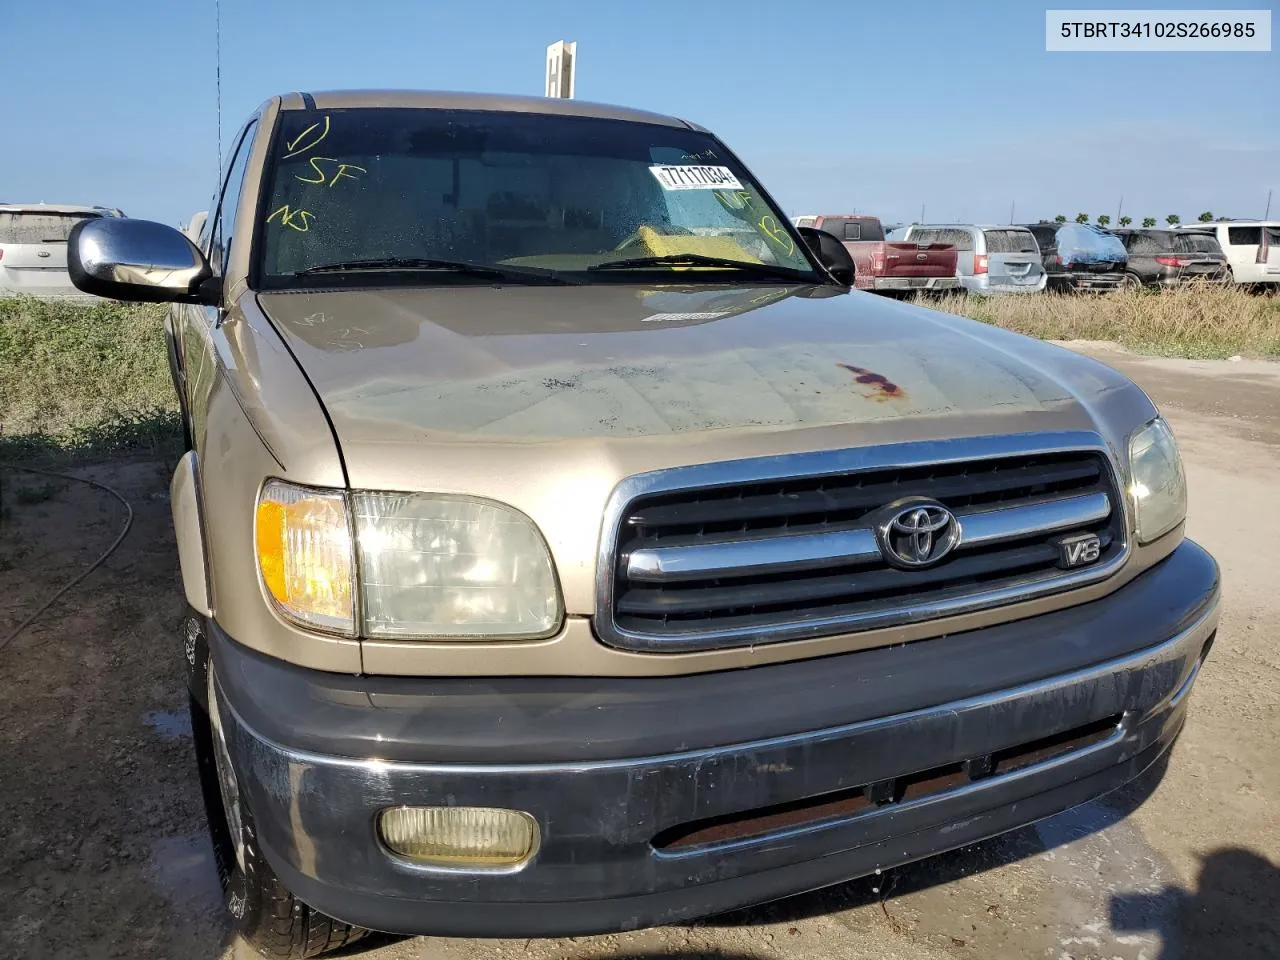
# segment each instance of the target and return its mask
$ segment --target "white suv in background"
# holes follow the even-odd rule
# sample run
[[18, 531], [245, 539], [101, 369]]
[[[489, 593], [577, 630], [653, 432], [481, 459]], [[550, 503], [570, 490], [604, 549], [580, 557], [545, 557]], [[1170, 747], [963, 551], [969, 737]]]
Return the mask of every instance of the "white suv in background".
[[1184, 232], [1207, 234], [1216, 238], [1226, 256], [1232, 278], [1239, 284], [1280, 284], [1280, 220], [1235, 220], [1201, 224], [1183, 225], [1174, 229]]
[[67, 272], [66, 241], [72, 228], [81, 220], [125, 216], [120, 210], [98, 206], [40, 204], [0, 204], [0, 297], [22, 295], [49, 298], [99, 299], [80, 292], [74, 287]]

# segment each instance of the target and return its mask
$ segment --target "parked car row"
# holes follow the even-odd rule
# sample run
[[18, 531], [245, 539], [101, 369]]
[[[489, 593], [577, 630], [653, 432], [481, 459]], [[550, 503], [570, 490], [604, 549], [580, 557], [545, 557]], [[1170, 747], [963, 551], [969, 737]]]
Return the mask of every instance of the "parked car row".
[[[910, 224], [885, 231], [879, 219], [867, 215], [826, 215], [794, 216], [795, 226], [821, 229], [840, 239], [855, 260], [857, 288], [884, 293], [957, 289], [983, 294], [1039, 292], [1044, 290], [1101, 292], [1127, 287], [1174, 287], [1196, 282], [1253, 284], [1280, 284], [1280, 221], [1233, 221], [1166, 229], [1105, 229], [1089, 224], [1045, 222], [1017, 225], [963, 224]], [[948, 273], [948, 247], [955, 249], [954, 268]]]

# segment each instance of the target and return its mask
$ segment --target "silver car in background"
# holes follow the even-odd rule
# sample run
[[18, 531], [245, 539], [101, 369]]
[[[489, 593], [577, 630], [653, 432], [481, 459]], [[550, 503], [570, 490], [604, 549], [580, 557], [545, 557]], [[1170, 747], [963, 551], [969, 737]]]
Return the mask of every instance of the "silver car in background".
[[0, 204], [0, 297], [23, 295], [41, 298], [62, 298], [92, 301], [100, 299], [83, 293], [73, 286], [67, 270], [66, 241], [73, 227], [82, 220], [125, 216], [119, 209], [97, 206], [39, 204]]
[[893, 230], [892, 239], [921, 243], [948, 243], [957, 247], [957, 273], [962, 289], [979, 294], [1031, 293], [1044, 291], [1047, 281], [1039, 247], [1032, 233], [1025, 228], [1009, 225], [914, 224]]

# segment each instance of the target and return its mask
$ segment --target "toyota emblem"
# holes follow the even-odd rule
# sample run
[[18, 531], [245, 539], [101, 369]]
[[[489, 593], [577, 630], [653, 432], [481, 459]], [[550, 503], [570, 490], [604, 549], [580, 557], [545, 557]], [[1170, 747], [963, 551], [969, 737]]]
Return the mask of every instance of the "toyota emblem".
[[907, 569], [927, 567], [941, 560], [955, 548], [960, 538], [960, 525], [950, 510], [936, 501], [923, 498], [913, 498], [888, 505], [881, 512], [881, 518], [876, 525], [877, 540], [884, 558], [892, 565]]

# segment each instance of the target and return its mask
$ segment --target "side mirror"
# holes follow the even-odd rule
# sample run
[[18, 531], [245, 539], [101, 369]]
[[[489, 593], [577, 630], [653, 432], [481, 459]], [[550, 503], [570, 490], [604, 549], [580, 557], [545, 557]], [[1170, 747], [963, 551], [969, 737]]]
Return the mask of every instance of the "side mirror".
[[855, 273], [854, 262], [848, 251], [840, 240], [828, 232], [810, 227], [798, 227], [798, 231], [819, 261], [837, 282], [847, 287], [854, 285]]
[[221, 300], [221, 282], [211, 276], [211, 269], [201, 252], [179, 231], [166, 225], [144, 220], [105, 217], [80, 221], [70, 232], [67, 243], [68, 272], [75, 287], [84, 292], [111, 299], [142, 302], [182, 302], [215, 305]]

